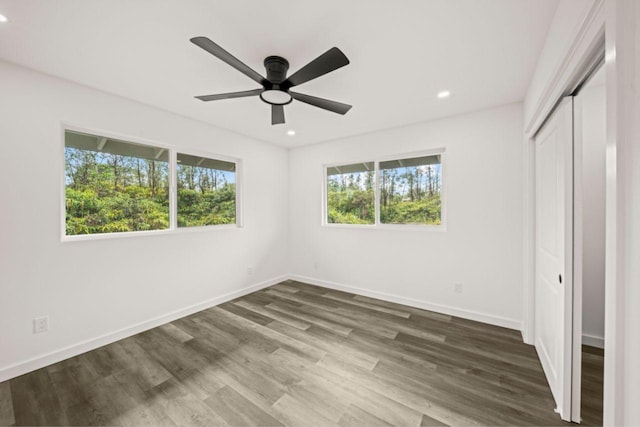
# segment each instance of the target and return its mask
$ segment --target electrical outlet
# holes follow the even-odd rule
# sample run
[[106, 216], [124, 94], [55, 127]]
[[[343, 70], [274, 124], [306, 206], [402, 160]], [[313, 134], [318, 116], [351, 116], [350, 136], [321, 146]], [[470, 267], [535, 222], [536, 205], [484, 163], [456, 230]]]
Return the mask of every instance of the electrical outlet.
[[50, 317], [47, 316], [43, 317], [35, 318], [34, 317], [33, 322], [34, 333], [38, 333], [45, 332], [49, 330], [49, 318]]
[[247, 273], [248, 275], [252, 275], [254, 271], [254, 270], [252, 266], [248, 266], [250, 267], [247, 267]]
[[462, 283], [460, 282], [455, 282], [454, 285], [454, 292], [457, 293], [461, 293], [463, 292]]

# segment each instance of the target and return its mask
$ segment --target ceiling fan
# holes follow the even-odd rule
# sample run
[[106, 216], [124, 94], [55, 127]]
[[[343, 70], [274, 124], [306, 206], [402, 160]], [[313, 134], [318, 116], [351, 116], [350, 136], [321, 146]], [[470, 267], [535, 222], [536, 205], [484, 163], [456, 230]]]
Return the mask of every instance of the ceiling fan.
[[347, 113], [352, 106], [335, 101], [290, 91], [292, 87], [297, 86], [349, 64], [348, 58], [335, 46], [309, 63], [290, 76], [286, 76], [289, 66], [288, 60], [279, 56], [268, 56], [264, 61], [267, 77], [265, 78], [215, 43], [206, 37], [193, 37], [190, 41], [241, 72], [261, 85], [260, 89], [211, 95], [197, 96], [195, 98], [206, 101], [254, 96], [259, 96], [262, 101], [271, 105], [272, 113], [272, 125], [285, 123], [284, 112], [284, 105], [291, 103], [293, 99], [330, 111], [343, 115]]

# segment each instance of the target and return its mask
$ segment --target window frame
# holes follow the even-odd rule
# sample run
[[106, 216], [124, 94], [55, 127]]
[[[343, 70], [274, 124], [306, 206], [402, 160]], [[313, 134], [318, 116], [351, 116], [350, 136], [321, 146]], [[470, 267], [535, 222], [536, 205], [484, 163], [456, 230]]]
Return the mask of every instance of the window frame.
[[[446, 151], [444, 147], [439, 147], [432, 149], [388, 155], [367, 158], [366, 160], [356, 159], [348, 159], [343, 161], [337, 162], [326, 163], [322, 165], [322, 180], [321, 227], [338, 228], [372, 229], [391, 230], [416, 231], [435, 231], [442, 232], [446, 231], [446, 199], [445, 194], [446, 180]], [[408, 158], [432, 156], [434, 155], [440, 155], [441, 179], [441, 188], [440, 192], [441, 208], [440, 214], [441, 222], [439, 225], [429, 224], [386, 224], [380, 222], [380, 170], [379, 166], [380, 162], [399, 160]], [[374, 198], [375, 220], [373, 224], [337, 224], [328, 222], [328, 192], [327, 171], [329, 168], [361, 163], [366, 163], [369, 162], [374, 162]]]
[[[60, 242], [69, 242], [150, 236], [199, 232], [206, 232], [222, 230], [238, 230], [243, 228], [243, 220], [242, 159], [218, 154], [211, 152], [177, 146], [143, 138], [120, 134], [108, 131], [62, 122], [60, 133], [60, 156], [61, 160], [60, 187]], [[65, 135], [66, 131], [83, 133], [166, 150], [168, 154], [169, 194], [169, 227], [165, 229], [72, 235], [66, 235], [66, 160], [65, 156], [66, 142]], [[185, 154], [225, 161], [235, 163], [236, 183], [236, 224], [225, 224], [189, 227], [177, 227], [177, 156], [178, 152]]]

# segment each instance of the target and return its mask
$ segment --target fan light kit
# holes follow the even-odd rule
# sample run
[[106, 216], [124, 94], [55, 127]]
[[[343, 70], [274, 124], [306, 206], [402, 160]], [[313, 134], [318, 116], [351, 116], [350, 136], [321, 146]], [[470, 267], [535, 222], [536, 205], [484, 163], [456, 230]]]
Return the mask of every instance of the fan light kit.
[[[269, 56], [264, 61], [267, 77], [265, 78], [215, 43], [206, 37], [194, 37], [190, 41], [260, 84], [263, 88], [245, 91], [211, 95], [195, 96], [200, 100], [207, 101], [254, 96], [258, 95], [263, 102], [271, 105], [272, 115], [272, 125], [285, 123], [284, 112], [284, 105], [291, 103], [294, 99], [329, 111], [344, 115], [349, 111], [352, 106], [338, 102], [290, 91], [292, 87], [302, 84], [349, 64], [349, 60], [338, 48], [334, 47], [318, 57], [292, 75], [287, 77], [289, 66], [288, 60], [279, 56]], [[287, 135], [293, 136], [296, 132], [288, 130]]]
[[0, 23], [4, 23], [8, 21], [8, 20], [5, 15], [0, 14]]

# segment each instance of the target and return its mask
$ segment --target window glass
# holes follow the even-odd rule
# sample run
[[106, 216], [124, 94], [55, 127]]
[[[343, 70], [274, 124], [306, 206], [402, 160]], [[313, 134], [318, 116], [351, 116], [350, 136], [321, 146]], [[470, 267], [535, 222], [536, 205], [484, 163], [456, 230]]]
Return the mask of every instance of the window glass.
[[339, 166], [328, 167], [326, 171], [327, 187], [327, 222], [339, 224], [375, 224], [375, 190], [375, 171], [373, 162]]
[[385, 224], [422, 224], [437, 225], [441, 224], [441, 190], [442, 180], [441, 157], [439, 154], [427, 156], [379, 162], [380, 184], [380, 223]]
[[178, 153], [177, 155], [178, 227], [189, 227], [236, 223], [236, 163], [223, 161], [210, 158]]
[[168, 153], [166, 149], [66, 130], [65, 138], [66, 235], [92, 234], [169, 229], [169, 194]]

